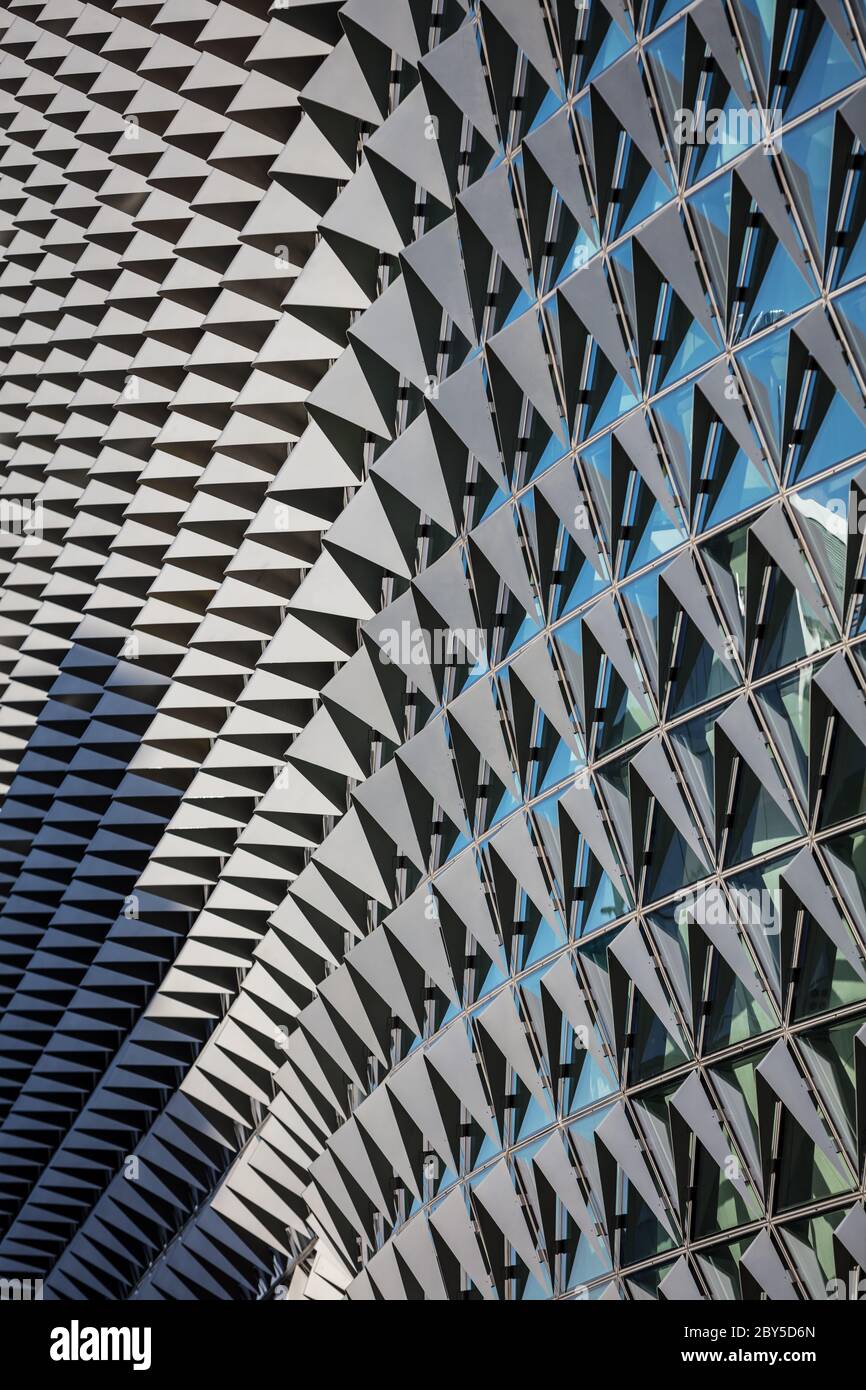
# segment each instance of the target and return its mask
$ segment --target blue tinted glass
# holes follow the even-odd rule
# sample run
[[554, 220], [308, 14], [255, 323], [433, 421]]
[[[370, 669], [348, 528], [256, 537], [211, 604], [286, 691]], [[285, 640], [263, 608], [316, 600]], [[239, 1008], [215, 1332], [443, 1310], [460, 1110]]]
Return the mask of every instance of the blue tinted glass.
[[788, 166], [797, 205], [803, 216], [814, 253], [822, 260], [824, 251], [836, 114], [832, 110], [813, 118], [785, 133], [781, 140], [783, 165]]
[[579, 560], [580, 566], [573, 582], [561, 586], [557, 597], [554, 617], [559, 618], [587, 603], [589, 599], [607, 587], [609, 580], [604, 574], [598, 575], [590, 563], [584, 559], [573, 539], [569, 537], [563, 554], [561, 565], [567, 575], [571, 558]]
[[637, 226], [654, 212], [672, 200], [675, 195], [674, 190], [665, 184], [655, 171], [651, 169], [632, 208], [618, 230], [618, 235], [622, 235]]
[[851, 243], [844, 256], [840, 256], [834, 272], [834, 287], [850, 283], [866, 274], [866, 224], [862, 223], [859, 214], [858, 201], [863, 199], [864, 171], [860, 169], [852, 174], [853, 186], [845, 232]]
[[[585, 427], [580, 430], [580, 438], [594, 434], [612, 425], [637, 406], [638, 398], [619, 376], [615, 376], [602, 405], [595, 416], [588, 419]], [[598, 358], [598, 351], [596, 347], [594, 356]]]
[[856, 81], [862, 74], [833, 30], [829, 22], [825, 21], [816, 40], [808, 36], [808, 26], [804, 25], [801, 43], [809, 43], [809, 54], [803, 74], [785, 108], [785, 120], [791, 120], [819, 104]]
[[864, 451], [864, 436], [863, 425], [842, 396], [836, 393], [830, 402], [813, 438], [795, 449], [794, 479], [798, 481], [815, 475]]
[[601, 44], [597, 55], [588, 71], [581, 74], [581, 85], [585, 86], [594, 78], [601, 74], [629, 49], [629, 41], [617, 23], [611, 19], [608, 23], [607, 32]]
[[541, 126], [560, 109], [563, 103], [563, 96], [548, 90], [547, 94], [544, 99], [529, 128], [530, 132]]
[[530, 480], [535, 480], [568, 453], [568, 449], [556, 435], [552, 434], [544, 451], [533, 471]]
[[[767, 328], [784, 316], [804, 306], [816, 297], [817, 287], [813, 282], [809, 283], [793, 263], [785, 248], [779, 244], [774, 251], [768, 267], [761, 275], [759, 263], [755, 266], [753, 274], [761, 276], [751, 311], [743, 317], [737, 336], [741, 339], [748, 337]], [[755, 286], [750, 275], [750, 289]]]
[[751, 385], [750, 398], [761, 407], [761, 422], [774, 447], [774, 455], [778, 459], [781, 452], [787, 372], [788, 332], [772, 334], [738, 354], [738, 362]]
[[699, 530], [704, 531], [721, 524], [772, 495], [777, 489], [765, 471], [760, 470], [740, 449], [733, 460], [725, 469], [707, 495], [706, 504], [702, 509]]
[[688, 329], [677, 348], [673, 361], [665, 372], [662, 380], [659, 384], [660, 388], [672, 385], [684, 376], [693, 372], [718, 354], [719, 346], [715, 340], [709, 336], [701, 325], [691, 319]]

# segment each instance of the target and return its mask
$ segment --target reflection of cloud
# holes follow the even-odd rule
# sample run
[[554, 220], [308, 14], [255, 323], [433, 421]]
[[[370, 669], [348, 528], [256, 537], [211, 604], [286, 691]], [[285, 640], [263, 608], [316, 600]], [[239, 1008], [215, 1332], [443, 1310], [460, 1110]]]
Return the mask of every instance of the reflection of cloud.
[[795, 595], [806, 656], [811, 656], [820, 652], [824, 645], [821, 633], [819, 620], [809, 616], [806, 611], [804, 601], [797, 591]]
[[672, 549], [682, 542], [683, 536], [678, 530], [670, 529], [657, 529], [652, 531], [651, 536], [652, 543], [660, 553], [664, 553]]
[[829, 504], [823, 503], [815, 499], [796, 495], [791, 499], [795, 510], [806, 519], [816, 522], [837, 539], [845, 541], [848, 533], [847, 506], [839, 499], [835, 499]]

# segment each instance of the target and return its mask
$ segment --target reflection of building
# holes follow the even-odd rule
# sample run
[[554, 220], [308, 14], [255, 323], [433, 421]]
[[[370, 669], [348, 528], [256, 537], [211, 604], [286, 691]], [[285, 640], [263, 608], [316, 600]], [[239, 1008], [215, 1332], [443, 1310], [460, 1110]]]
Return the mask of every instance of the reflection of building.
[[[40, 507], [39, 537], [2, 534], [3, 712], [0, 1274], [45, 1281], [46, 1298], [830, 1298], [866, 1263], [863, 1088], [866, 1084], [866, 572], [861, 531], [837, 523], [866, 485], [866, 184], [866, 34], [860, 6], [665, 0], [292, 0], [287, 6], [48, 4], [8, 12], [0, 40], [5, 132], [0, 169], [4, 327], [2, 496]], [[782, 122], [774, 148], [676, 143], [676, 113], [699, 104], [733, 122], [769, 105]], [[486, 660], [458, 639], [482, 633]]]
[[772, 326], [788, 317], [788, 311], [781, 309], [768, 309], [763, 312], [756, 321], [754, 328], [755, 333], [760, 332]]

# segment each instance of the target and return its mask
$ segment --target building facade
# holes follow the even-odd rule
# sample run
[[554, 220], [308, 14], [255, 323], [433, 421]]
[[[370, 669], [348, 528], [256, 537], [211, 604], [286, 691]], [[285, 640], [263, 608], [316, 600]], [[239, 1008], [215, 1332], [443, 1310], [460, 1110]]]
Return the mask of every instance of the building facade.
[[72, 1300], [805, 1300], [848, 1299], [866, 1291], [866, 19], [862, 0], [472, 0], [11, 0], [0, 24], [0, 354], [0, 729], [0, 1276]]

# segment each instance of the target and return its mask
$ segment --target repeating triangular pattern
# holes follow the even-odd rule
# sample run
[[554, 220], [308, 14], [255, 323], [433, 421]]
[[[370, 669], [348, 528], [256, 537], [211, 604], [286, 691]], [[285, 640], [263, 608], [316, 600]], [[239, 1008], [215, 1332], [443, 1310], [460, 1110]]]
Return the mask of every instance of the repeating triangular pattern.
[[840, 1298], [866, 1270], [866, 19], [862, 0], [462, 0], [19, 0], [0, 11], [0, 645], [0, 1276], [43, 1277], [47, 1297], [67, 1299], [810, 1299]]

